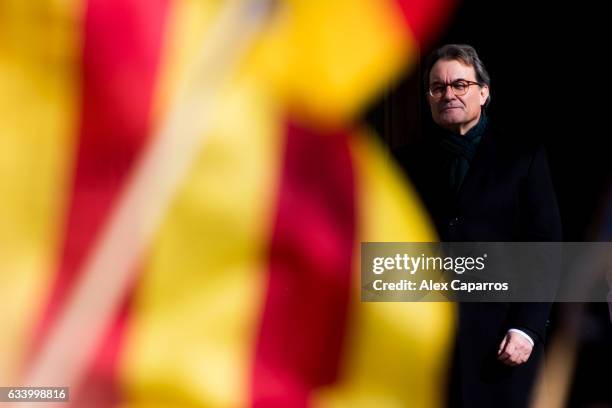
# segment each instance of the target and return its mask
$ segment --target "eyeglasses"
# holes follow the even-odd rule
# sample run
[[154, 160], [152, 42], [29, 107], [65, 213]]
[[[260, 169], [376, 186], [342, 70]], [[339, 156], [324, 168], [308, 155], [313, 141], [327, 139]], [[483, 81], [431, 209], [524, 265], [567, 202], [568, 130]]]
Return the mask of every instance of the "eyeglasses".
[[450, 86], [455, 96], [461, 96], [465, 95], [468, 91], [471, 85], [476, 85], [481, 86], [481, 83], [465, 80], [457, 80], [447, 84], [436, 83], [429, 87], [429, 93], [433, 98], [438, 99], [442, 97], [445, 93], [448, 86]]

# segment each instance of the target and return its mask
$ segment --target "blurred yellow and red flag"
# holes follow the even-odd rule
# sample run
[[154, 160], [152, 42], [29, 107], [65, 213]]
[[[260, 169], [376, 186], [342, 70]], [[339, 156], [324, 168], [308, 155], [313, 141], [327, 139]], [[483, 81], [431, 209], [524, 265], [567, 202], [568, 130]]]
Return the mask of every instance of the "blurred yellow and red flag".
[[436, 239], [418, 199], [376, 142], [358, 125], [360, 111], [417, 57], [419, 49], [439, 32], [452, 7], [449, 0], [174, 0], [5, 0], [0, 6], [0, 268], [3, 334], [0, 338], [0, 385], [69, 385], [73, 406], [159, 407], [164, 406], [441, 406], [453, 313], [445, 303], [381, 304], [359, 303], [358, 244], [363, 241], [430, 241]]

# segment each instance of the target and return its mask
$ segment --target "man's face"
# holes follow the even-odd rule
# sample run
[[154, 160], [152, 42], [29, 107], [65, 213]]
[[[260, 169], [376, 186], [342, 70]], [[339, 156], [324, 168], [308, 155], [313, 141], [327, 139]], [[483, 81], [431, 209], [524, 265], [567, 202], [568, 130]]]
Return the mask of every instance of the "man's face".
[[[434, 122], [443, 128], [463, 135], [477, 123], [480, 117], [482, 106], [488, 98], [489, 90], [487, 86], [470, 85], [465, 95], [459, 96], [455, 95], [451, 87], [448, 85], [440, 98], [436, 98], [428, 94], [428, 98]], [[450, 84], [458, 80], [464, 80], [476, 82], [476, 75], [473, 67], [456, 60], [447, 60], [441, 59], [436, 62], [432, 68], [429, 76], [430, 86]]]

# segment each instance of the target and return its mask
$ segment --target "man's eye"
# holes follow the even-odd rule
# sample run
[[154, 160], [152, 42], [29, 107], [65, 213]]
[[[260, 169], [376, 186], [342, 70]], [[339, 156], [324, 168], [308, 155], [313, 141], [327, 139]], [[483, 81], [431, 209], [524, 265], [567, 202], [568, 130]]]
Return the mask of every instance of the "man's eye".
[[433, 87], [433, 92], [436, 93], [442, 93], [444, 91], [444, 87], [440, 86], [437, 86]]
[[456, 82], [452, 84], [453, 88], [454, 88], [458, 90], [464, 90], [467, 86], [468, 84], [464, 82]]

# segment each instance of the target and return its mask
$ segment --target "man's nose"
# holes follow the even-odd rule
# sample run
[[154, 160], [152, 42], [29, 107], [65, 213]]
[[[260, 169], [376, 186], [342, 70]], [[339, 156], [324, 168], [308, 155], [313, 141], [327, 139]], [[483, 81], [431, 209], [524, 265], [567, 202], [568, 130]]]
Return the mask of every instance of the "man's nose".
[[451, 84], [447, 84], [444, 90], [442, 97], [443, 100], [450, 100], [454, 99], [456, 95], [455, 95]]

